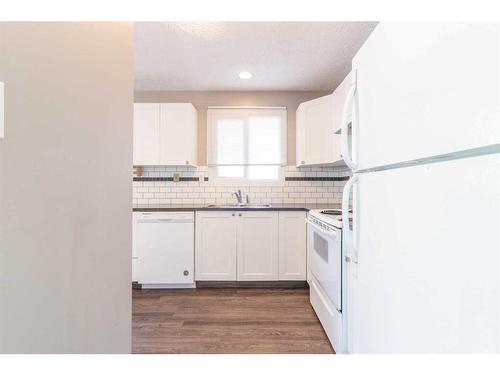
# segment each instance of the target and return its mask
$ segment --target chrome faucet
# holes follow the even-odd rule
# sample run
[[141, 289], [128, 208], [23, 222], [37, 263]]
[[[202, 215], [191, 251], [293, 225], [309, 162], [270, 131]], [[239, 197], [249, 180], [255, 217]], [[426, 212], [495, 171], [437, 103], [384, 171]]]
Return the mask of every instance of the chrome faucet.
[[[238, 191], [232, 193], [235, 197], [237, 199], [238, 205], [243, 205], [243, 198], [242, 193], [240, 189], [238, 189]], [[246, 204], [250, 204], [250, 199], [248, 194], [246, 194]]]
[[238, 202], [238, 204], [242, 204], [243, 202], [241, 191], [241, 190], [236, 191], [238, 192], [233, 192], [232, 195], [234, 195], [236, 198]]

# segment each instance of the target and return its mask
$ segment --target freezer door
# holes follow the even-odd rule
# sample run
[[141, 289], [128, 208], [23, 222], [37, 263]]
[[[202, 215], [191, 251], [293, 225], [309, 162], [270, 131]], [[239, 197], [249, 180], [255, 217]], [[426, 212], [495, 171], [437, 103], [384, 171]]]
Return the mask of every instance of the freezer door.
[[356, 79], [356, 91], [354, 113], [352, 157], [359, 170], [412, 160], [500, 143], [500, 94], [500, 25], [481, 23], [388, 23], [382, 22], [376, 28], [352, 60]]
[[358, 353], [435, 352], [500, 352], [500, 154], [491, 155], [359, 175], [354, 187], [353, 210], [353, 239], [357, 254], [357, 264], [350, 262], [348, 274], [348, 339], [350, 352]]

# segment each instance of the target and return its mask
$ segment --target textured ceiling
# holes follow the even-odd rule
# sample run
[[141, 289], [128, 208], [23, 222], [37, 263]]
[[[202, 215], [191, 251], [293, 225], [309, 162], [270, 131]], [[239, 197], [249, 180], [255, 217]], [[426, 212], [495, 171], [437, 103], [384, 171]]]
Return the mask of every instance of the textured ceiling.
[[[205, 22], [197, 23], [161, 22], [135, 23], [134, 39], [135, 43], [135, 90], [330, 90], [335, 88], [349, 72], [352, 58], [376, 25], [376, 22]], [[250, 71], [254, 77], [249, 80], [238, 79], [238, 73], [244, 70]]]

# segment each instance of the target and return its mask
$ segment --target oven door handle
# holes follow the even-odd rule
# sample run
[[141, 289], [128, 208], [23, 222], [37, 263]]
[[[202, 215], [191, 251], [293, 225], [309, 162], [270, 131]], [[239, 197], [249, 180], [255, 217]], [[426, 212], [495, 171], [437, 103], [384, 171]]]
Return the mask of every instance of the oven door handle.
[[330, 236], [336, 238], [337, 236], [337, 234], [335, 230], [328, 231], [322, 228], [314, 222], [308, 219], [306, 219], [306, 222], [311, 225], [314, 229], [315, 230], [327, 236]]

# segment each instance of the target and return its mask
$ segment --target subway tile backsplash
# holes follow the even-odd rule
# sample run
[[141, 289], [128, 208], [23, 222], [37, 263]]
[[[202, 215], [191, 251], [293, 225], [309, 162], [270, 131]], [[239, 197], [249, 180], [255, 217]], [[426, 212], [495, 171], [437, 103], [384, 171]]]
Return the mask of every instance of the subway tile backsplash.
[[[342, 190], [352, 172], [346, 167], [302, 167], [288, 166], [284, 167], [284, 180], [263, 185], [230, 185], [226, 183], [218, 183], [210, 178], [208, 167], [202, 166], [196, 168], [190, 167], [145, 166], [141, 177], [133, 176], [133, 205], [139, 207], [158, 207], [170, 205], [197, 205], [220, 204], [232, 204], [237, 203], [232, 193], [240, 188], [244, 197], [248, 194], [251, 203], [290, 204], [323, 204], [327, 205], [340, 204], [342, 199]], [[174, 182], [173, 178], [174, 173], [180, 174], [180, 182]]]

